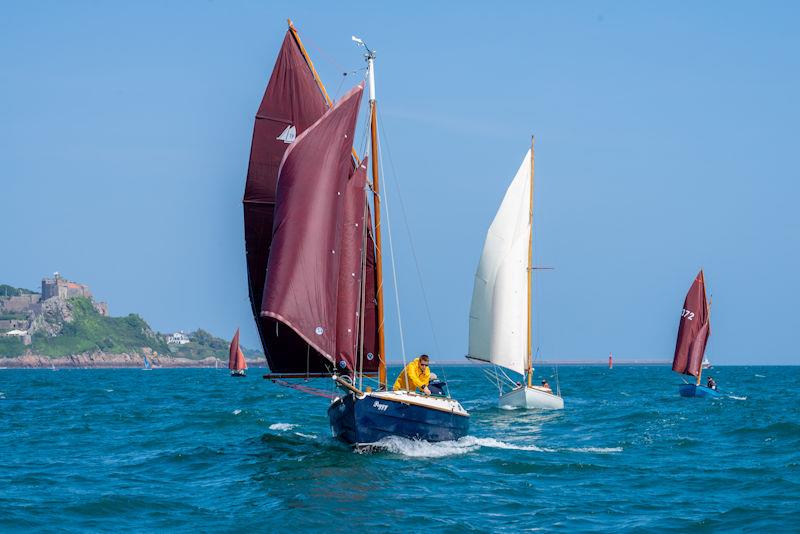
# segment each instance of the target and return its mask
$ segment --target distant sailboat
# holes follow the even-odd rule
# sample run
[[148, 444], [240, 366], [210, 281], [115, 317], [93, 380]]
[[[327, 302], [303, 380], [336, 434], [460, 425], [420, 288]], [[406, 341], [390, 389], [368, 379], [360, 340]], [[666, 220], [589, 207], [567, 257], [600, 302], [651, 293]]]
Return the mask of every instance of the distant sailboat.
[[696, 384], [687, 383], [680, 385], [679, 394], [684, 397], [717, 397], [721, 395], [717, 390], [701, 385], [702, 367], [703, 358], [707, 342], [710, 335], [710, 304], [707, 300], [703, 273], [701, 269], [689, 290], [685, 299], [681, 313], [672, 370], [685, 375], [696, 377]]
[[[469, 321], [469, 346], [467, 358], [491, 363], [496, 366], [493, 378], [498, 385], [500, 407], [518, 407], [532, 409], [563, 409], [564, 405], [560, 392], [554, 393], [544, 380], [541, 386], [533, 386], [533, 368], [531, 331], [532, 255], [534, 154], [533, 138], [531, 146], [514, 178], [488, 231], [475, 279]], [[498, 372], [497, 366], [524, 376], [523, 381], [514, 380], [502, 371]], [[512, 387], [510, 391], [504, 391], [504, 385]]]
[[147, 354], [143, 354], [143, 366], [142, 370], [146, 370], [147, 371], [152, 370], [151, 364], [149, 360], [146, 355]]
[[239, 344], [239, 330], [238, 328], [231, 342], [229, 352], [229, 362], [228, 367], [231, 371], [231, 377], [242, 377], [246, 376], [247, 363]]

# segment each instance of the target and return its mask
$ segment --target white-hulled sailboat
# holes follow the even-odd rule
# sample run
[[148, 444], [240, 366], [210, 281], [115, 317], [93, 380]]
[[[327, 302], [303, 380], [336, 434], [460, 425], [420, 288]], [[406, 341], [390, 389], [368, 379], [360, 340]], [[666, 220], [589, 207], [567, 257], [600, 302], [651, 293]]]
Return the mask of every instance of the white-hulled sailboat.
[[[532, 255], [534, 149], [532, 137], [531, 146], [513, 180], [488, 231], [475, 278], [469, 321], [469, 359], [492, 363], [495, 367], [493, 377], [499, 389], [499, 406], [532, 409], [563, 409], [564, 403], [559, 390], [555, 394], [544, 380], [541, 386], [533, 386], [533, 368], [531, 331]], [[524, 376], [524, 380], [515, 380], [498, 367]]]

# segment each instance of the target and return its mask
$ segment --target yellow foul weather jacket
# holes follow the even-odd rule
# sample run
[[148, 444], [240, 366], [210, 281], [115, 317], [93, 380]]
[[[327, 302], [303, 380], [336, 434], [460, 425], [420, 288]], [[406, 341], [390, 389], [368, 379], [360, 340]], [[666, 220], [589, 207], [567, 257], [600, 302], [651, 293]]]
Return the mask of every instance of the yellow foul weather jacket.
[[416, 358], [408, 364], [400, 374], [394, 384], [393, 388], [395, 391], [400, 390], [407, 390], [414, 391], [418, 388], [424, 387], [428, 385], [430, 378], [430, 371], [428, 365], [423, 368], [419, 365], [419, 358]]

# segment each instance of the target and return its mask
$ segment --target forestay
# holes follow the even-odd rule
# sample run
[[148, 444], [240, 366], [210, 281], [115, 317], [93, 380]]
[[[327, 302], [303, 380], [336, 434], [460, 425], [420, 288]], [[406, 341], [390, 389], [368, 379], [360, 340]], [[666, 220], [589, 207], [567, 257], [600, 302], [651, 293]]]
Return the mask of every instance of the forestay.
[[529, 150], [514, 178], [488, 231], [475, 278], [470, 314], [468, 358], [489, 362], [522, 374], [525, 372], [527, 356], [527, 324], [529, 317], [527, 306], [527, 267], [529, 242], [531, 233], [530, 216], [531, 156]]

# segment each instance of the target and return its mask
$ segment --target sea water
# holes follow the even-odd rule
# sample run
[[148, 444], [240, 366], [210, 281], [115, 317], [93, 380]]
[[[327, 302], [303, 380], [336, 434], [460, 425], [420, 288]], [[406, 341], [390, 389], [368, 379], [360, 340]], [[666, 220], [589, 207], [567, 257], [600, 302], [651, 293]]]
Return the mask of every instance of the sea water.
[[[710, 371], [726, 395], [717, 400], [678, 397], [680, 378], [665, 367], [561, 367], [536, 370], [564, 392], [565, 410], [553, 412], [503, 410], [496, 407], [496, 390], [478, 367], [436, 368], [471, 415], [470, 435], [458, 441], [434, 444], [394, 438], [363, 452], [332, 440], [326, 414], [328, 400], [266, 382], [256, 368], [244, 379], [229, 377], [227, 371], [210, 369], [100, 370], [0, 370], [0, 530], [115, 531], [305, 531], [354, 532], [358, 529], [445, 532], [507, 532], [538, 529], [575, 532], [648, 531], [800, 531], [800, 367], [719, 367]], [[317, 380], [314, 385], [330, 392], [330, 382]]]

